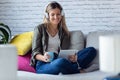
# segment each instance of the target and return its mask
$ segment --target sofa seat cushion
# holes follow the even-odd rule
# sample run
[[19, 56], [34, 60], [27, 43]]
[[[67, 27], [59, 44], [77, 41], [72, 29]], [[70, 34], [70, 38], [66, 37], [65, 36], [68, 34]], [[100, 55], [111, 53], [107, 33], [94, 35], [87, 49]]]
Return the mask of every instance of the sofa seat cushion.
[[76, 74], [62, 75], [63, 74], [57, 75], [43, 74], [29, 73], [31, 72], [21, 71], [16, 72], [18, 73], [18, 80], [103, 80], [103, 78], [105, 78], [107, 76], [113, 75], [110, 73], [106, 73], [98, 71], [91, 72], [87, 73], [80, 73]]

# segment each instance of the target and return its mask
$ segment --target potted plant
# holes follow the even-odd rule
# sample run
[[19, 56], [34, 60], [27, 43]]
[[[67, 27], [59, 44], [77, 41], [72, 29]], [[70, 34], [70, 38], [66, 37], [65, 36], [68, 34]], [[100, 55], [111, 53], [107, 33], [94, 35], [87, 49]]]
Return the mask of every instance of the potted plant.
[[9, 27], [7, 27], [9, 26], [2, 23], [0, 23], [0, 44], [5, 44], [9, 42], [11, 38], [11, 31]]

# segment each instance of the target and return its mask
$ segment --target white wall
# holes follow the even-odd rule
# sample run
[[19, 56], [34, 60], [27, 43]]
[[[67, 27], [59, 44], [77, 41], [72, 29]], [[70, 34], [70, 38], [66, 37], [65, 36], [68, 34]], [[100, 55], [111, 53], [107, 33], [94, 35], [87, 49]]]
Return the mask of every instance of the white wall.
[[[66, 14], [66, 22], [69, 29], [70, 30], [81, 30], [85, 33], [87, 33], [91, 31], [100, 30], [120, 30], [120, 0], [55, 0], [57, 1], [63, 6], [65, 14]], [[6, 24], [10, 27], [12, 31], [12, 35], [13, 35], [24, 32], [28, 31], [32, 31], [36, 25], [42, 23], [43, 16], [44, 14], [44, 10], [47, 3], [53, 0], [0, 0], [0, 22], [2, 22]]]

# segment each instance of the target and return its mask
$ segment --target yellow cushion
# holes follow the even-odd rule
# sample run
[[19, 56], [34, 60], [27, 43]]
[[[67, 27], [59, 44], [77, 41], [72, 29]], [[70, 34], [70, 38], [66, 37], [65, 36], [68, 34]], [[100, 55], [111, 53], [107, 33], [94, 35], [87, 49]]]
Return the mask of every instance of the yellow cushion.
[[31, 32], [25, 32], [21, 34], [16, 35], [11, 41], [12, 42], [9, 42], [17, 47], [18, 55], [24, 55], [31, 49], [32, 43], [33, 31], [29, 31]]

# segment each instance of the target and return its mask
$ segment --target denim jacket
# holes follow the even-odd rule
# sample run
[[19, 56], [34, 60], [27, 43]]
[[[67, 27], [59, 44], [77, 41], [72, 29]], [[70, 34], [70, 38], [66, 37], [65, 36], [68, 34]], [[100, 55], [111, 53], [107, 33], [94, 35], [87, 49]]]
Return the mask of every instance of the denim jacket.
[[[40, 54], [44, 55], [44, 52], [47, 50], [48, 46], [48, 41], [49, 37], [46, 31], [46, 25], [45, 24], [41, 24], [37, 26], [36, 26], [34, 30], [34, 34], [32, 42], [32, 53], [30, 63], [31, 66], [35, 67], [36, 63], [37, 60], [35, 58], [36, 54]], [[70, 43], [70, 38], [65, 32], [62, 28], [59, 27], [58, 30], [59, 30], [58, 33], [60, 40], [60, 49], [69, 49]]]

